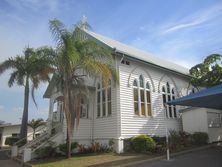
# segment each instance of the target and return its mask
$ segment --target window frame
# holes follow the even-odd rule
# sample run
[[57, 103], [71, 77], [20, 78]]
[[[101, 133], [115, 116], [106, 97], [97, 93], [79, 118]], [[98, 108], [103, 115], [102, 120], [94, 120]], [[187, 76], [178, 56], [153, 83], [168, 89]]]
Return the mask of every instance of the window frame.
[[[207, 111], [207, 124], [208, 128], [221, 128], [222, 126], [221, 114], [217, 112], [213, 112]], [[217, 125], [216, 127], [214, 123], [213, 126], [209, 126], [209, 114], [217, 115], [218, 117], [219, 123], [218, 127]]]
[[[106, 87], [105, 87], [103, 82], [101, 78], [98, 82], [97, 80], [96, 93], [96, 118], [101, 118], [108, 117], [112, 115], [112, 83], [111, 79]], [[110, 88], [110, 101], [108, 98], [108, 92]], [[100, 96], [100, 101], [98, 104], [98, 93]], [[110, 106], [110, 113], [109, 110], [109, 104]], [[98, 111], [98, 107], [99, 105], [99, 109]], [[98, 86], [99, 84], [99, 88]], [[101, 114], [98, 114], [99, 113]]]
[[[161, 92], [162, 96], [162, 100], [165, 111], [165, 114], [166, 118], [173, 119], [177, 119], [178, 117], [177, 109], [175, 105], [168, 105], [167, 102], [172, 100], [176, 99], [176, 97], [175, 88], [170, 86], [169, 82], [165, 82], [167, 83], [163, 85], [162, 88]], [[165, 96], [165, 100], [164, 98]]]
[[[85, 95], [81, 95], [80, 104], [80, 119], [88, 119], [89, 118], [88, 107], [87, 99], [86, 99]], [[82, 117], [82, 114], [84, 107], [86, 111], [84, 112], [86, 112], [84, 117], [83, 115]], [[83, 99], [83, 104], [82, 102]]]
[[[152, 107], [152, 98], [151, 89], [149, 81], [148, 80], [147, 82], [143, 76], [144, 75], [140, 75], [137, 81], [136, 77], [133, 81], [133, 102], [134, 108], [133, 106], [134, 111], [134, 115], [141, 117], [151, 117], [153, 116]], [[138, 101], [135, 101], [135, 90], [137, 91], [138, 99]], [[136, 102], [138, 106], [138, 115], [135, 111], [135, 106]], [[149, 98], [150, 102], [148, 103], [147, 91], [148, 93], [149, 91]], [[144, 105], [144, 113], [142, 113], [142, 105]], [[148, 105], [150, 105], [150, 109], [151, 111], [149, 113]], [[149, 86], [149, 88], [147, 88], [147, 83]], [[141, 92], [143, 92], [143, 97], [141, 93]], [[142, 102], [142, 96], [144, 100]], [[134, 84], [135, 82], [136, 84], [136, 85]]]

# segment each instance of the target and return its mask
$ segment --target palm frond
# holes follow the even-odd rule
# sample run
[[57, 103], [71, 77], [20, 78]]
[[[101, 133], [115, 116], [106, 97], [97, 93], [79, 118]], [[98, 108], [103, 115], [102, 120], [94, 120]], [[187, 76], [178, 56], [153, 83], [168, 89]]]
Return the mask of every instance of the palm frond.
[[9, 80], [8, 81], [8, 86], [11, 87], [12, 87], [17, 77], [18, 73], [18, 71], [13, 71], [10, 76]]
[[36, 90], [39, 86], [40, 80], [39, 81], [38, 77], [32, 77], [31, 80], [32, 80], [31, 93], [32, 99], [37, 109], [38, 107], [38, 106], [35, 99], [35, 88]]
[[49, 26], [50, 30], [52, 33], [52, 35], [55, 41], [57, 42], [58, 46], [61, 46], [62, 45], [64, 41], [63, 40], [63, 35], [67, 32], [68, 32], [65, 28], [64, 24], [58, 20], [56, 19], [52, 20], [49, 21]]
[[12, 69], [17, 67], [17, 63], [13, 58], [9, 58], [9, 59], [1, 63], [0, 64], [0, 74], [4, 73], [6, 70]]

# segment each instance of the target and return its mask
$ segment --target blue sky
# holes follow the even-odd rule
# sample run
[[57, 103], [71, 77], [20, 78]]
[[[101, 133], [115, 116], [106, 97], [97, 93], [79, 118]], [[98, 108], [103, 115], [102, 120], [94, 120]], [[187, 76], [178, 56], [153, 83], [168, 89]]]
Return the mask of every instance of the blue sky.
[[[172, 0], [141, 0], [137, 1], [133, 0], [84, 0], [80, 1], [56, 0], [0, 0], [0, 62], [8, 58], [22, 53], [23, 48], [28, 45], [31, 47], [37, 47], [45, 45], [55, 46], [48, 28], [48, 20], [56, 18], [61, 20], [70, 28], [85, 15], [93, 29], [97, 33], [101, 34], [137, 48], [141, 49], [168, 60], [180, 64], [189, 68], [203, 60], [203, 58], [212, 53], [222, 53], [222, 0], [188, 0], [184, 1]], [[0, 76], [0, 120], [13, 123], [19, 123], [22, 115], [23, 99], [23, 87], [18, 87], [8, 88], [7, 83], [9, 72]], [[30, 111], [29, 118], [42, 118], [46, 119], [48, 115], [48, 100], [42, 98], [47, 85], [42, 85], [40, 89], [36, 91], [36, 97], [38, 105], [37, 110], [30, 100]]]

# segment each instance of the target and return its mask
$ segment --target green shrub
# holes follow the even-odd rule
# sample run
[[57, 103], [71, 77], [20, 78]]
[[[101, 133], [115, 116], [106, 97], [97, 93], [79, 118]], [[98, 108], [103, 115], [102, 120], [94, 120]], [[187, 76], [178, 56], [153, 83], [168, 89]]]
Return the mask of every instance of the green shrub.
[[156, 144], [152, 138], [146, 135], [139, 135], [139, 136], [132, 138], [132, 144], [134, 151], [138, 152], [142, 152], [153, 151], [155, 150]]
[[166, 137], [164, 136], [165, 137], [156, 136], [152, 136], [152, 138], [156, 143], [158, 145], [166, 145]]
[[166, 137], [165, 136], [163, 137], [158, 136], [154, 136], [152, 137], [156, 144], [156, 148], [155, 148], [154, 152], [157, 153], [161, 154], [166, 152]]
[[56, 147], [54, 147], [50, 145], [50, 146], [43, 147], [36, 150], [35, 152], [38, 158], [45, 158], [54, 157], [56, 154]]
[[170, 134], [169, 137], [169, 145], [171, 150], [177, 150], [180, 146], [181, 148], [181, 136], [178, 134], [180, 133], [174, 130], [170, 130], [169, 133]]
[[191, 134], [184, 131], [179, 131], [179, 133], [181, 140], [180, 142], [182, 146], [183, 145], [185, 147], [190, 146], [192, 143], [192, 135]]
[[114, 146], [115, 144], [114, 139], [110, 139], [108, 144], [109, 146], [110, 151], [113, 152], [114, 152]]
[[192, 140], [194, 145], [204, 145], [208, 143], [209, 138], [207, 133], [203, 132], [195, 132], [192, 136]]
[[124, 139], [124, 143], [123, 141], [124, 147], [124, 152], [132, 152], [133, 150], [132, 142], [132, 138], [131, 138]]
[[[61, 152], [65, 154], [67, 151], [67, 145], [65, 142], [64, 144], [60, 144], [58, 147]], [[78, 143], [76, 142], [72, 142], [71, 145], [71, 150], [75, 149], [76, 147], [77, 149]]]
[[15, 144], [13, 143], [16, 143], [19, 139], [19, 137], [7, 137], [5, 141], [5, 145], [10, 145], [11, 146]]

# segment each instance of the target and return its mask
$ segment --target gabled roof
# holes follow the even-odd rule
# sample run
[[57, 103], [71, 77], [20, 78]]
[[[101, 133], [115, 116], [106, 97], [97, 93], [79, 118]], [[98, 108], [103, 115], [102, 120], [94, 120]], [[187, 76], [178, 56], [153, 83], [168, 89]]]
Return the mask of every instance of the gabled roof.
[[189, 77], [189, 69], [171, 62], [164, 60], [154, 55], [140, 50], [126, 45], [117, 41], [106, 37], [95, 33], [91, 31], [83, 29], [85, 30], [82, 30], [88, 34], [88, 35], [101, 42], [112, 49], [116, 50], [116, 52], [118, 52], [130, 57], [156, 66], [172, 71], [185, 75], [188, 75]]

